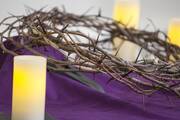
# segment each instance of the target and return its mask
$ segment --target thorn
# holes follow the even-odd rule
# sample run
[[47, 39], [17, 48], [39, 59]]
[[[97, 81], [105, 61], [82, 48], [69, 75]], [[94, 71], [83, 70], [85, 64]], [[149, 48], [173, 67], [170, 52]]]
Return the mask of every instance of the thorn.
[[68, 52], [68, 56], [69, 56], [73, 53], [70, 52]]
[[[89, 45], [88, 50], [91, 50], [91, 46]], [[91, 43], [89, 40], [89, 44]]]
[[124, 43], [124, 40], [119, 44], [118, 49], [115, 54], [116, 57], [121, 47]]
[[[95, 42], [95, 46], [96, 46], [97, 46], [99, 39], [99, 38], [101, 34], [101, 33], [100, 31]], [[94, 51], [95, 53], [95, 48], [94, 46]]]
[[143, 49], [144, 48], [141, 48], [136, 58], [135, 62], [136, 64], [138, 60], [141, 53]]
[[66, 13], [66, 9], [64, 5], [62, 5], [63, 12]]
[[63, 33], [65, 30], [69, 25], [70, 24], [66, 24], [61, 30]]
[[101, 7], [98, 12], [98, 17], [101, 17], [102, 9], [101, 11]]
[[43, 26], [41, 21], [40, 20], [38, 16], [37, 19], [39, 23], [40, 26], [45, 34], [47, 33]]

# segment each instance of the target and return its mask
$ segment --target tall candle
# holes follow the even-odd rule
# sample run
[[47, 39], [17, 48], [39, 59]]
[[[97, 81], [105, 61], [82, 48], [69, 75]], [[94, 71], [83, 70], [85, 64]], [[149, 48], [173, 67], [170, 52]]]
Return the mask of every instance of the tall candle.
[[13, 78], [13, 92], [12, 111], [12, 120], [44, 120], [45, 104], [45, 98], [46, 78], [46, 58], [38, 56], [24, 55], [20, 55], [22, 56], [18, 56], [14, 57], [14, 61]]
[[169, 24], [168, 35], [170, 39], [170, 42], [179, 46], [180, 46], [180, 17], [179, 19], [177, 18], [173, 18], [170, 22]]
[[[115, 20], [119, 21], [124, 24], [128, 27], [132, 27], [137, 28], [139, 23], [140, 9], [140, 4], [139, 0], [116, 0], [115, 3], [113, 17]], [[139, 49], [139, 47], [133, 43], [127, 41], [123, 41], [119, 39], [117, 38], [116, 37], [113, 41], [115, 46], [113, 47], [118, 48], [121, 43], [121, 47], [117, 55], [117, 56], [129, 61], [134, 61], [136, 59]], [[113, 52], [116, 53], [116, 51]], [[122, 43], [123, 42], [123, 45]]]

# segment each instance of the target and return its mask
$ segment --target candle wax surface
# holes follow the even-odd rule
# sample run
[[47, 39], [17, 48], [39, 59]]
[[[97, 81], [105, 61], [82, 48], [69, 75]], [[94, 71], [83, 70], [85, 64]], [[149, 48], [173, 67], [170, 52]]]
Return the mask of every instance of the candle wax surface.
[[12, 120], [44, 120], [45, 99], [46, 75], [46, 59], [42, 57], [35, 56], [31, 56], [27, 55], [28, 56], [20, 56], [14, 57], [13, 86], [13, 100], [12, 105], [13, 103], [12, 110]]

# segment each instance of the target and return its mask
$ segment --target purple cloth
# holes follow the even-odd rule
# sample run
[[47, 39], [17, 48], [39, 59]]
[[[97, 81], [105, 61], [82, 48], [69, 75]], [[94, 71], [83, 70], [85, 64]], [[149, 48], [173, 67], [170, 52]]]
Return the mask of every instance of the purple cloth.
[[[96, 74], [86, 73], [87, 76], [96, 81], [105, 89], [106, 93], [101, 93], [94, 90], [78, 82], [71, 79], [66, 76], [51, 72], [47, 72], [47, 84], [46, 107], [46, 111], [57, 120], [180, 120], [180, 102], [179, 98], [169, 94], [168, 95], [161, 92], [159, 92], [151, 96], [145, 96], [138, 94], [134, 92], [126, 86], [114, 81], [107, 83], [110, 77], [108, 75], [100, 73]], [[13, 57], [9, 55], [0, 54], [0, 62], [2, 65], [0, 69], [0, 111], [10, 114], [11, 110], [12, 82], [12, 77]], [[56, 57], [54, 58], [62, 60], [63, 56], [53, 49], [48, 47], [43, 48], [37, 48], [48, 56]], [[29, 52], [22, 50], [20, 54], [30, 54]]]

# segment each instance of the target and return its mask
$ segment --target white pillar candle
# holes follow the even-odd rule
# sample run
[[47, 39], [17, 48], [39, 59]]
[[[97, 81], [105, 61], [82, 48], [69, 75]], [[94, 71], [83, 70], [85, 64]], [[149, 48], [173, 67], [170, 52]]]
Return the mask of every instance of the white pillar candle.
[[[115, 2], [113, 16], [114, 20], [120, 21], [120, 22], [124, 24], [128, 27], [138, 28], [140, 12], [140, 4], [139, 0], [116, 0]], [[122, 58], [128, 61], [134, 61], [136, 58], [140, 48], [136, 45], [135, 44], [128, 41], [123, 41], [119, 39], [120, 38], [116, 38], [112, 41], [114, 42], [114, 47], [117, 48], [118, 48], [121, 43], [121, 47], [117, 55], [117, 56]], [[116, 51], [113, 52], [116, 53]], [[123, 45], [122, 43], [123, 42]]]
[[13, 79], [13, 92], [12, 111], [12, 120], [44, 120], [45, 106], [45, 102], [46, 74], [46, 66], [47, 62], [46, 58], [38, 56], [26, 55], [20, 55], [22, 56], [18, 56], [14, 57]]

